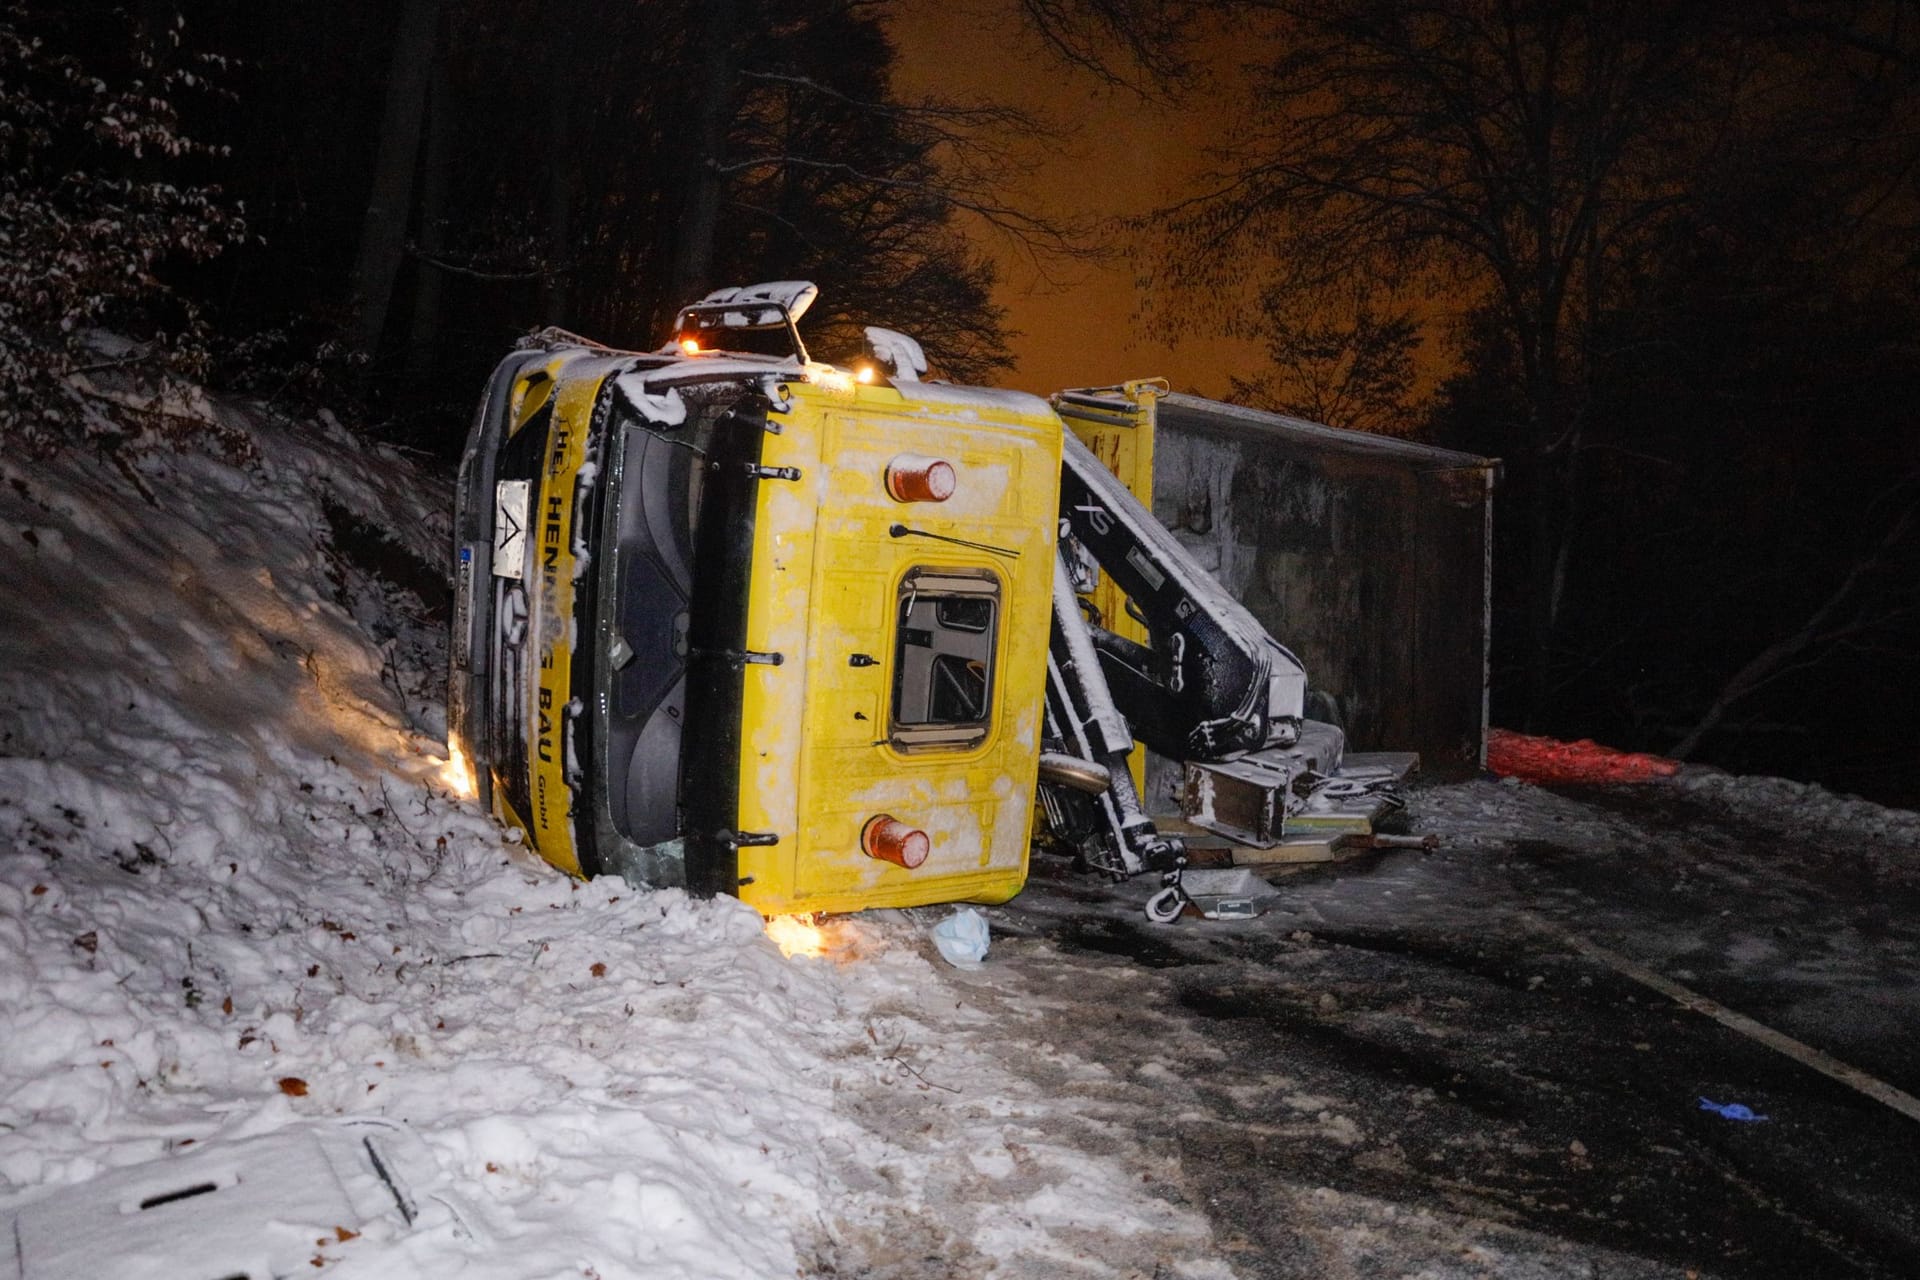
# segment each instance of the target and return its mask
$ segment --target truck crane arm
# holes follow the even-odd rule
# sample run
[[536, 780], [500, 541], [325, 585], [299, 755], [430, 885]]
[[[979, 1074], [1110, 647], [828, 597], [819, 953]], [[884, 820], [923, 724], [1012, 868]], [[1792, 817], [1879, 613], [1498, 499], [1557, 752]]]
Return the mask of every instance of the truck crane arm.
[[[1181, 798], [1184, 817], [1195, 826], [1266, 848], [1293, 834], [1370, 832], [1372, 820], [1396, 807], [1398, 770], [1372, 763], [1347, 768], [1344, 735], [1337, 727], [1305, 719], [1306, 677], [1302, 664], [1208, 573], [1093, 451], [1070, 432], [1063, 439], [1060, 491], [1060, 569], [1057, 576], [1047, 709], [1048, 749], [1067, 759], [1041, 757], [1041, 801], [1053, 838], [1090, 866], [1118, 879], [1160, 870], [1166, 887], [1147, 905], [1150, 918], [1178, 915], [1187, 896], [1180, 877], [1187, 855], [1183, 837], [1160, 831], [1148, 815], [1126, 765], [1132, 738], [1185, 767]], [[1096, 593], [1096, 565], [1119, 591], [1105, 596], [1106, 608], [1122, 608], [1145, 630], [1144, 642], [1116, 634], [1084, 595]], [[1128, 428], [1150, 428], [1151, 399], [1135, 405]], [[1101, 400], [1102, 421], [1116, 421], [1115, 405]], [[1104, 791], [1084, 781], [1090, 775], [1110, 780]]]
[[[1297, 741], [1306, 680], [1299, 663], [1206, 573], [1092, 452], [1067, 432], [1063, 439], [1060, 498], [1060, 547], [1054, 570], [1053, 623], [1049, 651], [1046, 723], [1051, 754], [1041, 757], [1041, 801], [1052, 834], [1090, 866], [1120, 880], [1149, 871], [1162, 872], [1167, 888], [1154, 902], [1177, 914], [1185, 852], [1182, 840], [1161, 833], [1149, 817], [1126, 764], [1136, 737], [1169, 758], [1208, 760]], [[1089, 559], [1108, 573], [1134, 606], [1150, 640], [1143, 646], [1087, 619], [1073, 580]], [[1081, 773], [1105, 778], [1104, 788], [1081, 785]]]
[[1306, 675], [1296, 657], [1279, 643], [1221, 586], [1086, 447], [1069, 433], [1065, 436], [1061, 480], [1062, 530], [1110, 576], [1137, 608], [1151, 644], [1131, 642], [1096, 624], [1088, 627], [1108, 685], [1137, 737], [1159, 753], [1175, 759], [1215, 760], [1239, 752], [1296, 743], [1305, 713]]

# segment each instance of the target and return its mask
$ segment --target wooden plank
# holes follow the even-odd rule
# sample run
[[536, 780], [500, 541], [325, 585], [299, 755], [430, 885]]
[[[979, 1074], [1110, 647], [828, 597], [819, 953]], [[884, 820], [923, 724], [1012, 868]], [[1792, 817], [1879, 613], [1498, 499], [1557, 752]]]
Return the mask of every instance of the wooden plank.
[[1347, 752], [1342, 760], [1342, 772], [1357, 776], [1378, 769], [1399, 781], [1404, 781], [1418, 770], [1419, 757], [1417, 752]]
[[1339, 847], [1340, 837], [1335, 836], [1330, 838], [1292, 839], [1264, 848], [1236, 845], [1232, 848], [1233, 866], [1261, 867], [1275, 865], [1331, 862], [1349, 854]]

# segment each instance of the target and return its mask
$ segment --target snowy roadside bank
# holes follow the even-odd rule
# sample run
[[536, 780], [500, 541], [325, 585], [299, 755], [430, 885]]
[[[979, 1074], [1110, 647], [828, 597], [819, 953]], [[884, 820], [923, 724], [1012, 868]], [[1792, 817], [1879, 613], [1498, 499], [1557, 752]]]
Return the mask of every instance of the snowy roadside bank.
[[[379, 533], [405, 558], [437, 565], [445, 542], [444, 492], [398, 455], [363, 446], [329, 425], [274, 426], [232, 406], [201, 402], [186, 411], [220, 417], [254, 442], [253, 459], [131, 448], [118, 469], [85, 452], [31, 467], [0, 461], [0, 817], [0, 1215], [104, 1171], [301, 1124], [375, 1116], [406, 1123], [436, 1158], [429, 1197], [459, 1210], [316, 1245], [313, 1263], [340, 1276], [774, 1276], [815, 1273], [1220, 1276], [1201, 1216], [1142, 1191], [1122, 1134], [1001, 1066], [1009, 1033], [963, 1005], [906, 920], [843, 924], [839, 959], [784, 959], [742, 905], [566, 880], [528, 858], [441, 780], [440, 621], [365, 554]], [[1113, 1155], [1086, 1154], [1094, 1130]]]

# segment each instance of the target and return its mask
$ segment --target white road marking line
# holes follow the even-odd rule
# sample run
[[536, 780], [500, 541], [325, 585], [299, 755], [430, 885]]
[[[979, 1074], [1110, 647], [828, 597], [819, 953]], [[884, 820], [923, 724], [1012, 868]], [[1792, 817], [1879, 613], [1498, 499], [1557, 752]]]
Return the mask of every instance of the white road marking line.
[[1920, 1099], [1836, 1058], [1700, 994], [1615, 951], [1567, 931], [1529, 912], [1522, 917], [1534, 929], [1668, 998], [1833, 1079], [1920, 1123]]

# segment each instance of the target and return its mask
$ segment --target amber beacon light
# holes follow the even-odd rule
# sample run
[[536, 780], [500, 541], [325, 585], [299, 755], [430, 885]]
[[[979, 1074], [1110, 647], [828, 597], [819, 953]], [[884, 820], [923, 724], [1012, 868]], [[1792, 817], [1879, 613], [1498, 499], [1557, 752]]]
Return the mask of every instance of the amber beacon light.
[[889, 815], [881, 814], [869, 819], [862, 829], [861, 838], [862, 849], [869, 856], [912, 870], [923, 864], [930, 850], [930, 840], [925, 832], [913, 828]]
[[944, 502], [954, 494], [957, 474], [951, 464], [943, 460], [914, 454], [901, 454], [890, 461], [886, 469], [885, 480], [888, 493], [896, 502]]

